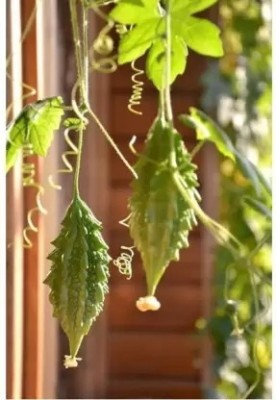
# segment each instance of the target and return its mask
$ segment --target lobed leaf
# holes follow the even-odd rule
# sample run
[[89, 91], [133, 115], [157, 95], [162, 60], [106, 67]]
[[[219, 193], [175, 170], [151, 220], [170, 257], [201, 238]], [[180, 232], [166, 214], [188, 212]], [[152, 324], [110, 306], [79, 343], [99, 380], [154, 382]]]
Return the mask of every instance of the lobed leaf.
[[64, 114], [62, 107], [63, 101], [61, 97], [52, 97], [27, 105], [24, 108], [15, 120], [9, 126], [7, 130], [8, 139], [6, 149], [6, 167], [7, 173], [14, 164], [22, 146], [25, 144], [32, 144], [35, 155], [46, 156], [49, 148], [53, 139], [54, 130], [58, 129], [60, 125], [62, 115]]
[[179, 118], [185, 125], [194, 128], [196, 131], [197, 139], [204, 142], [208, 141], [213, 143], [221, 154], [232, 159], [232, 161], [236, 162], [243, 175], [250, 181], [259, 197], [262, 188], [271, 196], [271, 189], [268, 183], [259, 170], [255, 165], [236, 149], [227, 135], [210, 117], [203, 112], [195, 108], [190, 108], [190, 115], [180, 115]]
[[[147, 74], [157, 88], [161, 90], [163, 86], [165, 65], [165, 53], [166, 49], [165, 47], [165, 43], [163, 39], [158, 39], [152, 46], [150, 50], [147, 58], [146, 67]], [[172, 41], [172, 45], [171, 58], [172, 59], [170, 77], [170, 83], [174, 82], [177, 76], [184, 73], [186, 66], [188, 50], [184, 42], [179, 37], [175, 36]]]
[[214, 143], [218, 151], [225, 156], [235, 161], [235, 152], [234, 147], [231, 141], [227, 135], [211, 118], [201, 111], [195, 108], [189, 108], [190, 114], [188, 115], [184, 114], [179, 116], [180, 121], [186, 125], [186, 126], [191, 127], [196, 130], [197, 140], [205, 142], [207, 141]]
[[157, 36], [157, 30], [160, 20], [157, 18], [145, 22], [138, 25], [127, 33], [123, 35], [119, 45], [119, 55], [118, 60], [119, 64], [122, 64], [130, 62], [142, 56], [150, 47]]
[[216, 25], [209, 21], [201, 18], [189, 17], [185, 22], [185, 24], [178, 24], [176, 33], [180, 35], [183, 39], [187, 45], [189, 47], [196, 52], [203, 55], [215, 57], [219, 57], [223, 56], [223, 51], [222, 42], [220, 36], [220, 29]]
[[[130, 30], [120, 38], [118, 60], [119, 64], [131, 62], [142, 56], [149, 50], [147, 58], [147, 73], [149, 78], [154, 84], [159, 91], [162, 86], [162, 77], [164, 73], [165, 63], [163, 53], [164, 46], [162, 42], [166, 34], [165, 21], [166, 11], [158, 0], [154, 0], [135, 2], [131, 2], [127, 0], [123, 0], [110, 12], [110, 17], [116, 22], [132, 26]], [[220, 31], [218, 27], [206, 20], [193, 17], [191, 15], [207, 8], [211, 5], [215, 3], [215, 0], [201, 0], [197, 1], [187, 0], [172, 0], [171, 15], [172, 41], [171, 46], [172, 55], [171, 64], [171, 83], [173, 83], [177, 76], [184, 73], [186, 64], [187, 54], [187, 46], [201, 54], [217, 57], [223, 55], [222, 43], [219, 35]]]
[[208, 8], [217, 2], [219, 0], [198, 0], [196, 1], [192, 0], [172, 0], [172, 12], [182, 13], [183, 11], [187, 12], [191, 15], [202, 11]]
[[157, 7], [157, 0], [121, 0], [117, 6], [112, 10], [109, 16], [116, 21], [122, 24], [139, 24], [148, 20], [156, 18], [159, 15]]

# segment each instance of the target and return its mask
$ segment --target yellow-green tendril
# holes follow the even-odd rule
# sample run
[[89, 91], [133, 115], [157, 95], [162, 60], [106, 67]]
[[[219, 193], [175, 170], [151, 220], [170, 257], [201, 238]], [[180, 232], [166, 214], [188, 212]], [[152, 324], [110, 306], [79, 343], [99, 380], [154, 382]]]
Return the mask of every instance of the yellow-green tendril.
[[135, 60], [131, 62], [131, 67], [134, 72], [131, 77], [132, 85], [132, 94], [129, 100], [128, 106], [128, 110], [133, 113], [137, 115], [142, 115], [142, 112], [136, 109], [136, 106], [140, 106], [141, 102], [144, 83], [144, 82], [137, 78], [144, 74], [144, 70], [138, 68], [135, 64]]
[[131, 279], [132, 275], [132, 262], [134, 255], [133, 247], [120, 246], [122, 250], [127, 250], [127, 252], [123, 251], [117, 259], [113, 260], [113, 264], [117, 267], [119, 272], [123, 275], [126, 275], [127, 279]]
[[96, 14], [98, 14], [100, 18], [106, 21], [106, 25], [102, 28], [97, 37], [94, 41], [90, 51], [91, 55], [90, 60], [91, 66], [93, 70], [103, 73], [110, 73], [114, 72], [117, 68], [117, 64], [114, 58], [111, 54], [114, 48], [114, 43], [112, 38], [109, 33], [113, 28], [115, 24], [107, 15], [100, 10], [98, 6], [94, 5], [92, 7]]
[[52, 187], [57, 190], [61, 190], [62, 188], [61, 186], [55, 183], [53, 177], [54, 175], [63, 174], [68, 174], [73, 173], [73, 167], [71, 163], [68, 158], [70, 156], [77, 156], [79, 152], [78, 148], [71, 140], [69, 135], [71, 131], [76, 129], [73, 127], [69, 128], [68, 128], [64, 131], [64, 135], [65, 141], [69, 148], [69, 150], [64, 151], [61, 156], [62, 161], [65, 167], [66, 168], [61, 168], [57, 170], [54, 174], [49, 175], [48, 179], [51, 186]]
[[22, 151], [23, 153], [22, 178], [24, 187], [34, 187], [37, 191], [36, 198], [36, 202], [34, 207], [28, 211], [27, 218], [27, 225], [23, 231], [23, 244], [24, 248], [31, 248], [34, 244], [28, 235], [32, 232], [38, 233], [38, 228], [34, 221], [34, 214], [41, 213], [45, 215], [47, 214], [47, 211], [42, 204], [41, 197], [44, 193], [44, 189], [42, 185], [36, 182], [35, 178], [36, 172], [34, 163], [27, 162], [26, 160], [29, 156], [33, 155], [33, 149], [32, 145], [28, 144], [23, 147]]

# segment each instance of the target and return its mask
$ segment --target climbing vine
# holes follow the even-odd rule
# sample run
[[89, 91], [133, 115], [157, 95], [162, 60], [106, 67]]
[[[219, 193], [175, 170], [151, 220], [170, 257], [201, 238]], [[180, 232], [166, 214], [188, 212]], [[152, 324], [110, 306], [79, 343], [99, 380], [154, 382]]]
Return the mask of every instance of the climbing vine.
[[[183, 110], [183, 114], [176, 116], [171, 103], [171, 90], [176, 77], [184, 74], [190, 49], [204, 56], [219, 57], [223, 56], [223, 47], [219, 28], [208, 20], [196, 15], [213, 5], [217, 0], [120, 0], [68, 0], [70, 11], [76, 63], [76, 80], [72, 89], [71, 104], [65, 105], [60, 97], [40, 100], [25, 107], [19, 115], [8, 127], [7, 154], [7, 170], [11, 170], [20, 154], [23, 158], [23, 185], [36, 187], [38, 191], [36, 211], [44, 212], [40, 197], [44, 190], [35, 181], [34, 166], [29, 164], [25, 149], [38, 156], [46, 157], [55, 130], [63, 127], [65, 139], [70, 149], [61, 155], [64, 166], [50, 176], [48, 181], [57, 189], [61, 188], [56, 179], [60, 173], [73, 173], [72, 199], [65, 213], [60, 232], [53, 242], [54, 249], [48, 257], [52, 264], [48, 275], [44, 281], [50, 288], [49, 299], [53, 306], [53, 314], [59, 321], [69, 340], [70, 355], [65, 356], [64, 367], [75, 367], [78, 363], [78, 353], [82, 340], [103, 308], [105, 296], [108, 292], [108, 278], [110, 274], [108, 247], [101, 235], [101, 224], [81, 198], [79, 181], [82, 150], [86, 129], [91, 120], [95, 121], [101, 132], [133, 176], [132, 193], [128, 202], [129, 215], [122, 223], [128, 227], [134, 243], [132, 248], [122, 247], [123, 253], [113, 262], [124, 275], [131, 279], [131, 262], [134, 251], [139, 251], [142, 257], [147, 286], [146, 295], [138, 299], [136, 305], [140, 311], [158, 310], [161, 305], [157, 298], [158, 286], [172, 260], [178, 260], [180, 251], [189, 246], [189, 234], [195, 225], [202, 223], [229, 254], [229, 264], [239, 265], [242, 274], [245, 270], [251, 285], [253, 299], [258, 302], [255, 280], [263, 276], [251, 261], [253, 252], [258, 252], [258, 248], [245, 246], [241, 238], [208, 216], [201, 207], [198, 186], [197, 168], [193, 162], [194, 155], [208, 141], [214, 143], [218, 151], [235, 165], [247, 183], [266, 191], [270, 197], [269, 185], [254, 164], [246, 159], [227, 134], [207, 115], [198, 109]], [[143, 150], [139, 153], [135, 150], [134, 141], [131, 137], [130, 148], [138, 158], [133, 167], [127, 161], [91, 107], [88, 96], [90, 72], [111, 73], [125, 63], [130, 63], [133, 70], [133, 92], [130, 96], [128, 109], [136, 114], [141, 114], [138, 108], [142, 100], [143, 72], [154, 85], [159, 97], [158, 112], [148, 132]], [[180, 133], [174, 128], [176, 118], [195, 130], [199, 144], [190, 154]], [[106, 23], [91, 44], [88, 33], [89, 13], [97, 15]], [[243, 334], [240, 318], [233, 303], [228, 301], [227, 306], [231, 308], [233, 333]], [[137, 67], [137, 60], [144, 55], [146, 59], [145, 71]], [[31, 231], [37, 232], [31, 218], [34, 210], [30, 210], [28, 219]], [[68, 155], [74, 155], [76, 159], [74, 167], [69, 161]], [[24, 171], [31, 171], [31, 176], [27, 183]], [[256, 328], [252, 334], [257, 342], [259, 333]], [[118, 47], [113, 40], [113, 35], [118, 35]], [[32, 246], [31, 238], [27, 236], [28, 247]], [[77, 139], [77, 146], [71, 139], [71, 135]]]
[[[251, 182], [243, 180], [238, 167], [230, 161], [224, 160], [221, 165], [221, 208], [220, 217], [222, 221], [227, 222], [231, 232], [239, 236], [248, 250], [253, 248], [251, 259], [252, 264], [263, 274], [254, 280], [258, 302], [253, 298], [251, 281], [245, 271], [240, 271], [239, 265], [232, 263], [231, 267], [227, 268], [230, 262], [228, 252], [222, 247], [218, 248], [216, 259], [216, 305], [214, 313], [207, 326], [212, 336], [215, 348], [216, 391], [224, 398], [240, 398], [247, 388], [253, 389], [250, 398], [271, 398], [271, 295], [271, 191], [265, 186], [260, 185], [257, 176], [252, 175]], [[221, 1], [219, 10], [221, 18], [225, 53], [218, 66], [210, 65], [203, 78], [205, 89], [203, 104], [206, 110], [218, 109], [217, 116], [220, 124], [238, 148], [259, 167], [269, 180], [271, 176], [271, 52], [271, 0], [251, 1]], [[225, 305], [225, 297], [234, 307], [245, 328], [242, 336], [237, 338], [231, 336], [231, 327], [229, 311]], [[257, 339], [252, 333], [252, 329], [258, 332]], [[256, 305], [260, 314], [255, 315]], [[255, 352], [255, 362], [252, 362], [252, 356]]]

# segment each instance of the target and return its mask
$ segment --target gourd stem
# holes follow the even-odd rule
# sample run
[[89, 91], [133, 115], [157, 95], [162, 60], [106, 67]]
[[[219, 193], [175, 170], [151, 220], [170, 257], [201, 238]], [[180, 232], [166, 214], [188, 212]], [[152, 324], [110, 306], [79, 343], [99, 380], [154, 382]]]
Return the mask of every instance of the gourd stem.
[[166, 59], [165, 66], [165, 106], [167, 122], [172, 126], [173, 124], [173, 115], [171, 101], [170, 85], [171, 79], [171, 17], [170, 13], [171, 7], [170, 2], [171, 4], [171, 0], [167, 0], [166, 3], [166, 13], [165, 18], [166, 34], [166, 40], [165, 45], [166, 49], [165, 54], [165, 61]]
[[77, 70], [77, 74], [80, 90], [80, 97], [81, 103], [83, 103], [85, 98], [85, 95], [86, 91], [84, 87], [85, 85], [85, 80], [82, 59], [83, 61], [82, 52], [82, 44], [78, 25], [77, 2], [77, 0], [70, 0], [70, 7], [71, 21], [73, 34], [73, 38], [75, 50], [75, 55]]
[[79, 88], [80, 102], [84, 110], [80, 110], [76, 104], [74, 99], [71, 100], [79, 112], [76, 114], [80, 116], [84, 123], [78, 132], [79, 133], [78, 142], [78, 150], [74, 175], [74, 182], [73, 189], [75, 197], [79, 197], [79, 180], [83, 141], [83, 136], [86, 119], [84, 116], [85, 110], [85, 105], [88, 101], [89, 75], [88, 48], [88, 25], [87, 10], [82, 6], [82, 43], [78, 25], [77, 0], [70, 0], [70, 10], [75, 50], [75, 54], [77, 69], [77, 80]]
[[81, 155], [83, 144], [83, 129], [82, 127], [79, 131], [78, 146], [78, 151], [76, 159], [76, 164], [74, 174], [74, 195], [75, 197], [79, 197], [79, 181], [80, 171], [81, 159]]
[[88, 103], [87, 105], [87, 110], [90, 115], [98, 126], [101, 131], [105, 137], [106, 139], [115, 151], [118, 156], [132, 174], [136, 180], [138, 178], [137, 174], [133, 168], [126, 159], [117, 146], [114, 141], [105, 128], [95, 113], [89, 105]]
[[83, 79], [84, 81], [83, 88], [84, 94], [83, 92], [84, 100], [84, 105], [88, 103], [89, 101], [89, 91], [88, 93], [89, 87], [89, 54], [88, 33], [88, 11], [83, 5], [82, 7], [82, 16], [83, 32], [82, 37], [83, 35], [83, 49], [82, 53], [83, 59], [82, 57], [83, 63]]
[[200, 151], [204, 144], [202, 141], [198, 143], [197, 143], [195, 147], [193, 149], [190, 154], [192, 160], [193, 160], [196, 154]]
[[[177, 171], [173, 171], [173, 179], [180, 193], [188, 204], [194, 211], [197, 216], [201, 221], [210, 231], [216, 239], [219, 242], [228, 248], [235, 257], [238, 257], [239, 251], [243, 249], [242, 244], [226, 229], [207, 215], [205, 213], [198, 204], [194, 197], [185, 186], [185, 183], [182, 178]], [[237, 248], [233, 246], [229, 243], [230, 239]]]

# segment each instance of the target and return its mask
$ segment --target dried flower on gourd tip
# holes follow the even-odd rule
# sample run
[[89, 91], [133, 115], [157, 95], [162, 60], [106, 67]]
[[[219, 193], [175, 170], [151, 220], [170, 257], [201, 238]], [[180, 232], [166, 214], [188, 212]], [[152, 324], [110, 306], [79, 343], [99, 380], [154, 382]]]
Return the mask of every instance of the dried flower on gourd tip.
[[155, 296], [145, 296], [147, 297], [142, 297], [137, 300], [136, 303], [136, 307], [137, 307], [139, 311], [143, 312], [148, 311], [158, 311], [161, 306], [160, 302], [159, 302]]
[[80, 361], [83, 359], [69, 356], [65, 356], [64, 364], [65, 368], [73, 368], [78, 366], [78, 361]]

